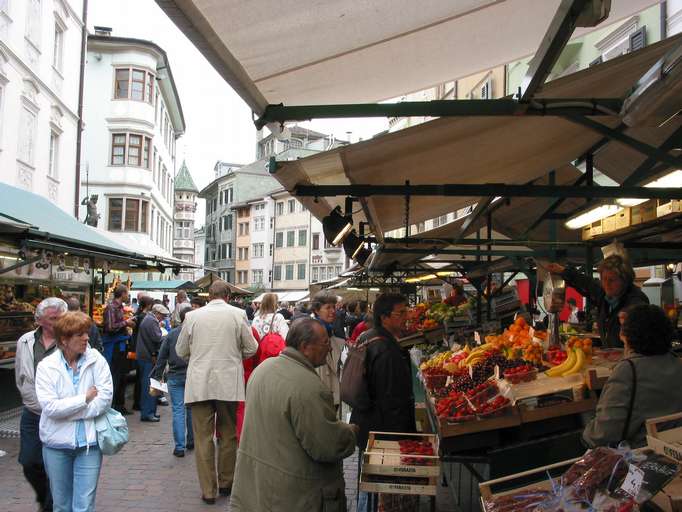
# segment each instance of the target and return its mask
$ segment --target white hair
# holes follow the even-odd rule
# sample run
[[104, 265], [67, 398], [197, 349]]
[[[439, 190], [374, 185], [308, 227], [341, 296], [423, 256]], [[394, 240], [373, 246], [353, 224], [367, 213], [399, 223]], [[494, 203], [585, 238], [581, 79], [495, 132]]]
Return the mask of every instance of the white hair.
[[36, 308], [35, 315], [35, 320], [38, 321], [42, 318], [49, 309], [57, 309], [61, 314], [66, 313], [68, 308], [67, 303], [63, 300], [59, 298], [55, 297], [48, 297], [39, 303]]

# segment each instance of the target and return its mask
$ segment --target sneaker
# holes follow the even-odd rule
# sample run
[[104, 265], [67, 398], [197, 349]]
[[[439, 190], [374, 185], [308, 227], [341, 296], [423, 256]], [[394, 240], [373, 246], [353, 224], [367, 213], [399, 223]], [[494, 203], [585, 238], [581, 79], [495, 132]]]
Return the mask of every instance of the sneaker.
[[194, 448], [194, 442], [188, 442], [186, 445], [185, 449], [189, 451], [193, 450]]
[[173, 454], [174, 456], [179, 457], [184, 457], [185, 453], [185, 451], [184, 450], [174, 449]]

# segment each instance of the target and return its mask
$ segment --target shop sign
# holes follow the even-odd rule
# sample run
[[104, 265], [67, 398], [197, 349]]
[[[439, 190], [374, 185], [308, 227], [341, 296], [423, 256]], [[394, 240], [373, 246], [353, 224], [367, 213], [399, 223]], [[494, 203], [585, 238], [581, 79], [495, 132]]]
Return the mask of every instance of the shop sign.
[[27, 264], [0, 275], [1, 279], [27, 279], [41, 281], [48, 281], [50, 278], [50, 268], [37, 267], [35, 262], [32, 264]]
[[53, 273], [53, 278], [55, 281], [82, 284], [90, 284], [92, 281], [92, 273], [87, 273], [83, 271], [75, 273], [71, 270], [66, 270], [62, 271], [55, 269]]

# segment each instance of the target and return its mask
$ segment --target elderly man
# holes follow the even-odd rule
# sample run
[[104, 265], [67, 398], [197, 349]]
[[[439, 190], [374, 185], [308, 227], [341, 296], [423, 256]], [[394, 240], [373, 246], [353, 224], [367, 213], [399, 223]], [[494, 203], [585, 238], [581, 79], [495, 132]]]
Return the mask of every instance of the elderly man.
[[314, 369], [325, 363], [331, 345], [325, 328], [315, 320], [307, 318], [294, 321], [286, 340], [287, 346], [279, 357], [269, 359], [257, 367], [249, 382], [245, 423], [239, 450], [230, 510], [245, 512], [273, 511], [278, 512], [303, 511], [346, 510], [345, 486], [342, 460], [354, 453], [357, 427], [337, 420], [331, 392], [321, 381]]
[[[252, 334], [245, 312], [228, 304], [230, 287], [224, 280], [214, 281], [209, 290], [211, 301], [204, 307], [187, 313], [176, 347], [177, 356], [189, 361], [185, 386], [185, 403], [191, 407], [197, 469], [203, 501], [208, 504], [214, 504], [217, 493], [227, 496], [231, 493], [236, 455], [236, 418], [237, 402], [245, 400], [243, 360], [256, 354], [258, 345]], [[213, 439], [214, 431], [219, 434], [218, 455], [216, 462], [215, 445]]]
[[159, 418], [156, 413], [157, 401], [156, 397], [151, 397], [149, 393], [150, 385], [150, 378], [162, 341], [162, 335], [160, 325], [170, 314], [167, 308], [161, 304], [155, 304], [144, 318], [137, 333], [136, 354], [138, 365], [138, 370], [141, 375], [141, 410], [140, 420], [144, 422], [158, 422]]
[[35, 375], [38, 364], [46, 357], [56, 350], [56, 339], [53, 327], [57, 321], [67, 310], [67, 304], [61, 299], [53, 297], [44, 300], [37, 306], [35, 314], [37, 329], [25, 334], [18, 340], [15, 363], [15, 371], [16, 385], [21, 395], [24, 407], [20, 423], [20, 445], [19, 462], [23, 467], [24, 475], [35, 491], [41, 510], [52, 511], [52, 501], [47, 474], [44, 466], [42, 454], [42, 445], [39, 435], [39, 427], [41, 408], [37, 399], [35, 387]]
[[180, 312], [182, 309], [191, 308], [191, 305], [186, 292], [184, 290], [180, 290], [176, 295], [175, 300], [175, 307], [171, 316], [171, 323], [172, 327], [178, 327], [182, 323], [180, 320]]

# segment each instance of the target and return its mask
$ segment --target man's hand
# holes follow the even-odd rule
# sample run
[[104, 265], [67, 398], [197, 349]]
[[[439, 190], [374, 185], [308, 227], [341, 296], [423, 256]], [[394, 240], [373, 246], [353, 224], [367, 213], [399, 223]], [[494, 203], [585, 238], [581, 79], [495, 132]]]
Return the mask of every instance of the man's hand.
[[92, 386], [87, 390], [86, 395], [86, 403], [90, 403], [98, 394], [98, 389], [94, 386]]
[[563, 265], [556, 263], [549, 263], [546, 267], [546, 268], [550, 273], [555, 274], [561, 274], [565, 271], [565, 267]]

